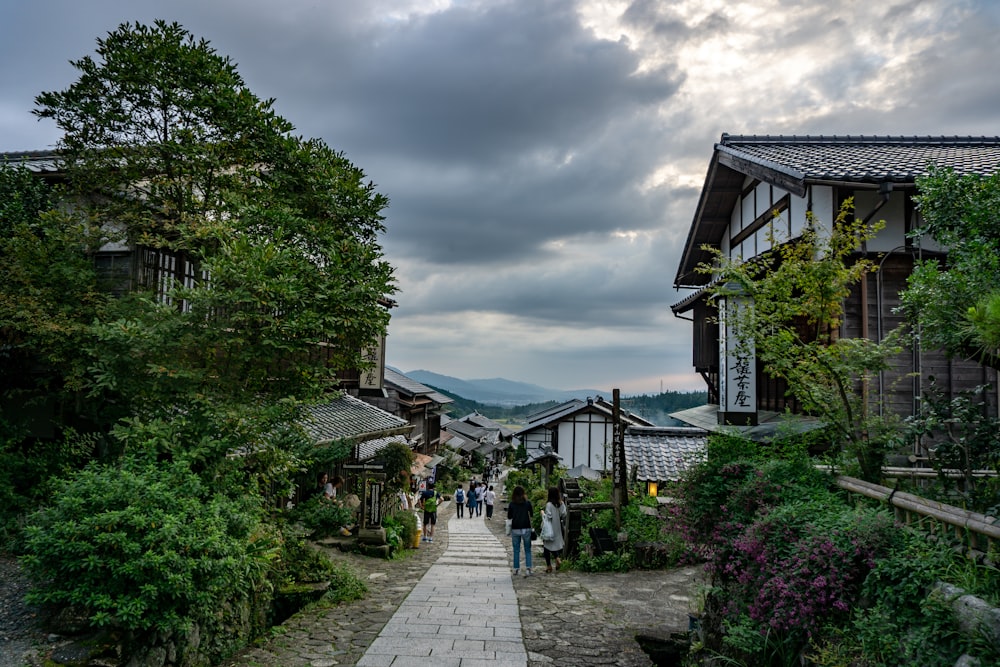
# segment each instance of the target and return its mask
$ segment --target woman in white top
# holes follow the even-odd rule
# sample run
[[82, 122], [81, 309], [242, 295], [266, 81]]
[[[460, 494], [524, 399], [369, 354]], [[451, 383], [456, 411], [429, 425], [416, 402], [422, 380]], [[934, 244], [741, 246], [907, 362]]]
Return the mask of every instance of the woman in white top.
[[543, 518], [551, 522], [554, 534], [548, 539], [543, 538], [544, 556], [546, 564], [546, 573], [553, 573], [552, 559], [555, 558], [555, 571], [561, 566], [561, 557], [564, 546], [563, 527], [567, 512], [565, 503], [561, 499], [558, 488], [551, 486], [548, 490], [548, 500], [543, 511]]

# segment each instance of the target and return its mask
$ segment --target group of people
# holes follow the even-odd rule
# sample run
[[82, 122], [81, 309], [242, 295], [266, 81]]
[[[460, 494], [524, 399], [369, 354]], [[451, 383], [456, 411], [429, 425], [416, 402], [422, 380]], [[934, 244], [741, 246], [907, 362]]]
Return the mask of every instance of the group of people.
[[[517, 485], [513, 490], [507, 510], [513, 549], [513, 570], [515, 575], [521, 574], [520, 560], [521, 550], [523, 545], [525, 565], [524, 577], [532, 575], [532, 554], [531, 547], [533, 536], [532, 518], [533, 514], [532, 504], [527, 498], [523, 487]], [[547, 501], [542, 514], [542, 520], [551, 524], [550, 534], [542, 534], [546, 573], [551, 573], [561, 567], [561, 557], [564, 546], [563, 528], [567, 514], [566, 506], [557, 487], [549, 487], [547, 494]]]
[[464, 519], [466, 507], [470, 518], [482, 516], [484, 506], [487, 520], [492, 519], [496, 497], [493, 485], [488, 485], [485, 481], [481, 482], [474, 480], [470, 482], [468, 491], [464, 490], [464, 485], [459, 485], [455, 492], [454, 497], [456, 505], [456, 516]]
[[[513, 550], [513, 574], [532, 575], [533, 563], [531, 550], [534, 530], [532, 526], [533, 508], [522, 486], [515, 486], [506, 510]], [[543, 531], [542, 538], [544, 559], [546, 563], [546, 574], [556, 571], [562, 566], [561, 558], [564, 545], [564, 526], [567, 514], [566, 506], [557, 487], [549, 487], [547, 494], [547, 503], [542, 511]], [[492, 485], [473, 481], [467, 492], [461, 484], [454, 494], [457, 516], [462, 518], [467, 507], [470, 518], [482, 515], [482, 506], [486, 505], [486, 519], [492, 518], [496, 495]], [[423, 542], [433, 542], [440, 493], [436, 491], [434, 482], [429, 482], [421, 493], [418, 505], [423, 509]], [[521, 571], [521, 553], [523, 547], [525, 571]], [[543, 530], [546, 522], [550, 523], [551, 531]]]

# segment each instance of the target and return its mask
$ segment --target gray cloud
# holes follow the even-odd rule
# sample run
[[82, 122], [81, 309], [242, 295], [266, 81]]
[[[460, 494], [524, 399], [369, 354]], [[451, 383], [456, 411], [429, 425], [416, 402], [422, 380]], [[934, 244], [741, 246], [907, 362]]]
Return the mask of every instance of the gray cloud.
[[35, 94], [63, 88], [76, 78], [67, 61], [93, 52], [97, 39], [125, 21], [175, 20], [235, 61], [248, 85], [307, 136], [321, 137], [361, 167], [391, 200], [384, 246], [402, 288], [390, 327], [388, 361], [405, 370], [424, 368], [465, 378], [502, 376], [557, 387], [621, 388], [631, 391], [702, 387], [690, 366], [691, 325], [670, 315], [669, 305], [683, 297], [671, 284], [713, 148], [722, 132], [754, 134], [997, 134], [1000, 122], [1000, 87], [996, 82], [1000, 6], [988, 0], [936, 0], [878, 3], [765, 0], [742, 2], [636, 0], [610, 15], [610, 4], [585, 0], [373, 0], [357, 3], [254, 0], [90, 0], [50, 0], [44, 3], [9, 3], [0, 26], [0, 56], [18, 66], [0, 68], [0, 150], [40, 149], [56, 142], [55, 129], [30, 116]]

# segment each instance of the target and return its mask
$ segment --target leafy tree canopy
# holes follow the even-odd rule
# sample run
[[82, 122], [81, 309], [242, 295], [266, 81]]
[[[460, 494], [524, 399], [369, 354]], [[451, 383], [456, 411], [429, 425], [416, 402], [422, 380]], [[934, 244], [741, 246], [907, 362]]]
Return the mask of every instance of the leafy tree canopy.
[[920, 193], [916, 198], [924, 223], [913, 235], [929, 234], [947, 248], [947, 261], [927, 260], [917, 265], [902, 296], [902, 308], [911, 324], [919, 323], [922, 339], [929, 346], [942, 348], [956, 356], [977, 357], [993, 368], [1000, 367], [1000, 277], [1000, 174], [984, 177], [977, 175], [961, 176], [948, 169], [932, 169], [928, 176], [916, 180]]
[[733, 282], [751, 299], [754, 307], [729, 312], [739, 340], [751, 341], [770, 375], [786, 380], [789, 394], [799, 401], [804, 411], [821, 417], [858, 460], [862, 475], [871, 480], [878, 476], [888, 435], [886, 426], [868, 414], [863, 386], [874, 373], [887, 368], [891, 357], [900, 352], [900, 332], [892, 332], [881, 341], [841, 338], [837, 334], [843, 315], [843, 303], [854, 285], [876, 267], [870, 260], [851, 258], [861, 242], [874, 236], [883, 224], [870, 225], [852, 216], [853, 200], [847, 200], [828, 231], [810, 216], [801, 235], [794, 239], [770, 238], [774, 250], [763, 260], [748, 262], [731, 259], [717, 249], [705, 247], [715, 255], [715, 263], [703, 265], [699, 270], [717, 276], [712, 298], [732, 296]]
[[196, 268], [189, 279], [149, 285], [139, 278], [128, 296], [112, 302], [96, 321], [87, 351], [92, 359], [92, 396], [114, 395], [136, 405], [174, 405], [185, 392], [233, 398], [249, 394], [309, 397], [332, 386], [331, 368], [359, 367], [360, 349], [384, 333], [389, 313], [377, 303], [394, 291], [392, 269], [383, 259], [377, 236], [384, 230], [382, 213], [388, 202], [350, 161], [318, 140], [293, 137], [291, 123], [274, 113], [271, 100], [260, 100], [245, 87], [233, 63], [177, 24], [158, 21], [152, 26], [124, 24], [99, 42], [96, 54], [72, 63], [82, 74], [67, 90], [38, 94], [36, 115], [54, 120], [64, 132], [59, 148], [77, 215], [99, 226], [106, 242], [119, 241], [165, 253]]

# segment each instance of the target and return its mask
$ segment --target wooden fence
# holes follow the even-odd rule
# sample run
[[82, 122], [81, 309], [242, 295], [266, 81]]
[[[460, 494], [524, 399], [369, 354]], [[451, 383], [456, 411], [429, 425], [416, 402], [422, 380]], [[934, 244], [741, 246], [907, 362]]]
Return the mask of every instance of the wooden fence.
[[907, 525], [917, 525], [922, 529], [943, 537], [952, 537], [963, 544], [969, 556], [978, 561], [990, 554], [992, 549], [1000, 545], [1000, 519], [920, 497], [909, 493], [846, 476], [837, 476], [835, 480], [837, 485], [847, 491], [885, 502], [893, 507], [897, 521]]

